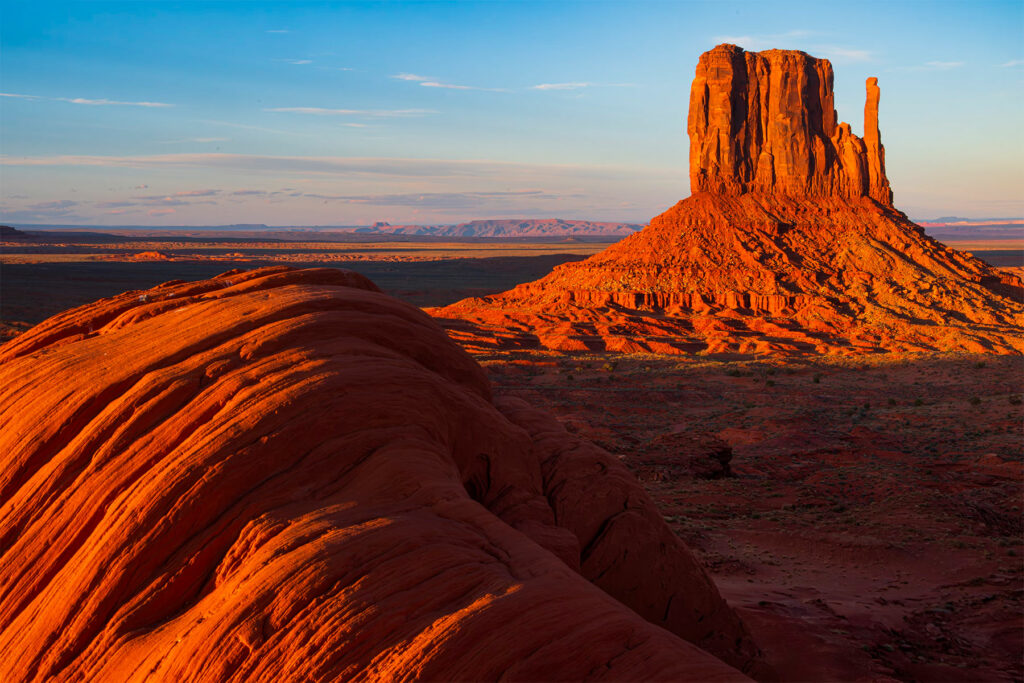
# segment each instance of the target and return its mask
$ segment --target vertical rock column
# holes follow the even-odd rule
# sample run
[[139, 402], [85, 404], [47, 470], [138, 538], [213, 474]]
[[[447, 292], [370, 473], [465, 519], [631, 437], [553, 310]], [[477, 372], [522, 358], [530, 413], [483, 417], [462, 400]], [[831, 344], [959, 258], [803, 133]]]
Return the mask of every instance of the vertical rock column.
[[880, 89], [875, 76], [866, 80], [866, 98], [864, 120], [864, 140], [866, 148], [869, 178], [869, 196], [883, 204], [892, 205], [892, 193], [885, 170], [884, 148], [881, 143], [878, 122], [878, 109], [880, 97]]

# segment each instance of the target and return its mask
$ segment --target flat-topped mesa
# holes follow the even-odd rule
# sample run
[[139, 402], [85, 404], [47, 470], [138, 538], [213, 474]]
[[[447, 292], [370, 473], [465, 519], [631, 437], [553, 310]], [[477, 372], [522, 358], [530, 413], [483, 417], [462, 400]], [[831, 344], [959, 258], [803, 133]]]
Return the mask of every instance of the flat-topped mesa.
[[886, 206], [892, 206], [892, 193], [885, 174], [884, 155], [878, 128], [878, 105], [880, 94], [876, 78], [868, 78], [864, 138], [853, 135], [848, 123], [838, 123], [834, 107], [833, 70], [829, 60], [814, 58], [801, 51], [777, 50], [750, 53], [734, 45], [720, 45], [701, 55], [691, 90], [688, 126], [690, 141], [690, 173], [691, 191], [733, 195], [748, 193], [783, 194], [795, 197], [813, 196], [855, 198], [868, 196]]

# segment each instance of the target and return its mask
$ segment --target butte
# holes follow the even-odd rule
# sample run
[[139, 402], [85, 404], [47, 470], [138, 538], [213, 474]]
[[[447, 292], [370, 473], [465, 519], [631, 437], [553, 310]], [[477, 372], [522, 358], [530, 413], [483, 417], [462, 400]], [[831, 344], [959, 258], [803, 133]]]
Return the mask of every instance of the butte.
[[464, 347], [477, 351], [541, 348], [562, 351], [848, 355], [884, 352], [975, 352], [1018, 353], [1024, 350], [1022, 280], [936, 241], [894, 207], [878, 126], [878, 79], [868, 78], [863, 139], [853, 134], [849, 124], [838, 122], [833, 101], [833, 72], [830, 62], [796, 51], [747, 52], [733, 45], [720, 45], [700, 56], [691, 90], [688, 122], [691, 195], [652, 220], [648, 227], [584, 261], [561, 265], [544, 278], [493, 296], [467, 299], [443, 308], [428, 309]]

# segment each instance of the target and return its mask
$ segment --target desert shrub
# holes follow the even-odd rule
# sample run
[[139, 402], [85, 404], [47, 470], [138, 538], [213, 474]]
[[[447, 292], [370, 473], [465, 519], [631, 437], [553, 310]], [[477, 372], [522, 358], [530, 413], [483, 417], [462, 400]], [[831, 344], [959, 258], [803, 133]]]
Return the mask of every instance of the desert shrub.
[[981, 403], [981, 399], [977, 396], [973, 396], [968, 399], [968, 401], [972, 406], [976, 406], [980, 404]]
[[1007, 399], [1011, 405], [1022, 405], [1022, 399], [1021, 395], [1012, 395]]
[[817, 384], [818, 383], [820, 383], [823, 376], [822, 373], [815, 373], [813, 376], [813, 382]]

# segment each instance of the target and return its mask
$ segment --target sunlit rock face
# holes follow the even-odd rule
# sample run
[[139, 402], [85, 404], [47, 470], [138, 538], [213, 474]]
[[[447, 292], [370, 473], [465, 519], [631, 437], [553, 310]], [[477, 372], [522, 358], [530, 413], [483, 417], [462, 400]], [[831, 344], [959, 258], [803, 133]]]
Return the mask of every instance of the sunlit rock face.
[[690, 140], [690, 179], [692, 191], [739, 195], [750, 192], [805, 197], [870, 197], [887, 206], [892, 206], [892, 195], [884, 168], [884, 153], [878, 129], [879, 89], [875, 78], [868, 79], [864, 139], [852, 134], [849, 124], [839, 123], [834, 109], [833, 72], [830, 62], [798, 51], [771, 50], [751, 53], [732, 45], [721, 45], [701, 56], [691, 90], [688, 129]]
[[483, 370], [420, 310], [386, 296], [360, 275], [331, 269], [293, 270], [284, 267], [231, 273], [198, 283], [177, 282], [104, 300], [55, 316], [0, 349], [0, 681], [82, 680], [247, 681], [372, 680], [741, 680], [757, 654], [743, 627], [686, 547], [672, 533], [647, 495], [617, 458], [565, 431], [555, 419], [519, 400], [493, 401]]
[[466, 347], [476, 349], [546, 348], [567, 351], [598, 350], [671, 353], [846, 354], [951, 351], [1018, 353], [1024, 350], [1021, 280], [931, 239], [894, 206], [878, 126], [880, 91], [876, 78], [867, 81], [863, 139], [835, 118], [832, 64], [798, 51], [747, 52], [733, 45], [721, 45], [701, 55], [691, 89], [689, 120], [691, 196], [653, 219], [648, 227], [585, 261], [560, 265], [547, 277], [492, 297], [469, 299], [433, 312]]

